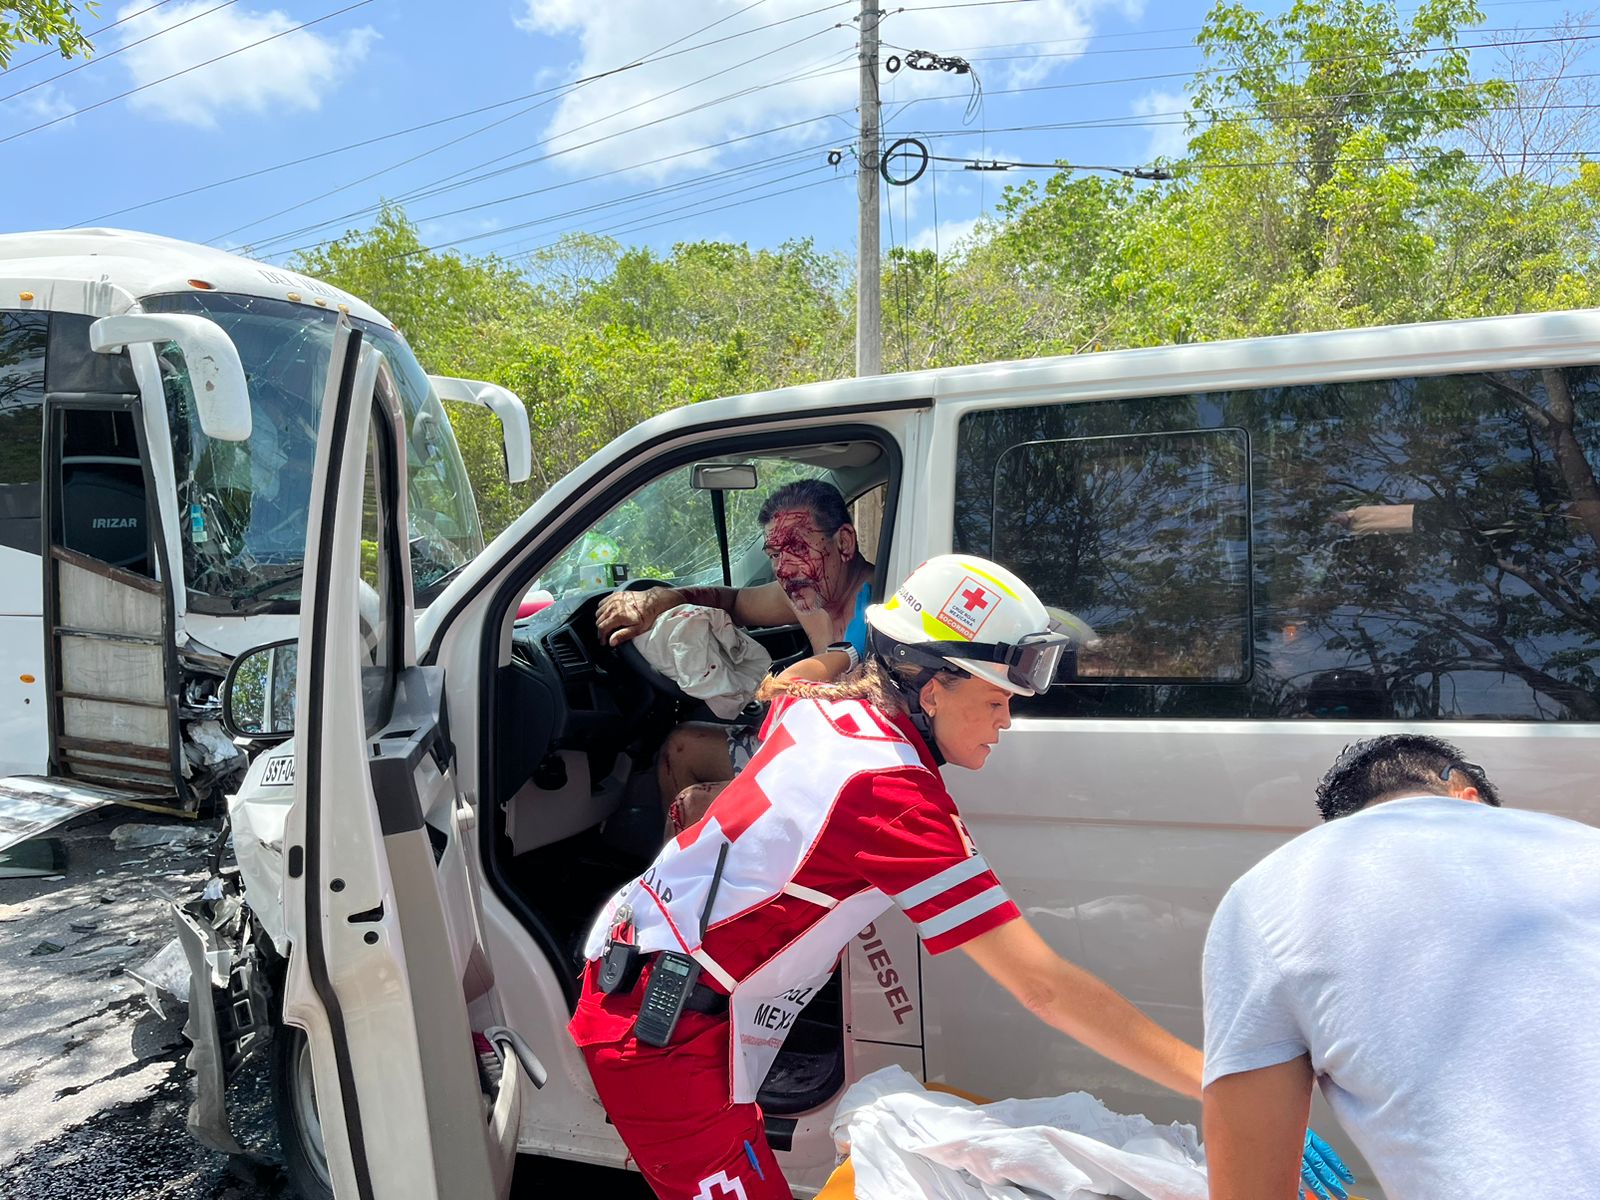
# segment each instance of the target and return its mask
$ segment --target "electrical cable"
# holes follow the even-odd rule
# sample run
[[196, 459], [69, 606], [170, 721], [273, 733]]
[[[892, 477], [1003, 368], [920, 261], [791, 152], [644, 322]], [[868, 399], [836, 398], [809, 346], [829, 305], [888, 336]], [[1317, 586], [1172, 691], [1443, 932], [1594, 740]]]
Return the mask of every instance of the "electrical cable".
[[[638, 60], [557, 85], [469, 109], [447, 116], [275, 164], [131, 205], [74, 223], [74, 227], [95, 224], [126, 213], [184, 198], [210, 190], [351, 151], [555, 93], [573, 90], [578, 86], [722, 43], [729, 38], [719, 38], [668, 54], [662, 53], [678, 43], [673, 42]], [[731, 36], [746, 36], [850, 2], [841, 1]], [[754, 4], [709, 24], [684, 37], [694, 36], [768, 1], [757, 0]]]
[[[519, 193], [416, 218], [418, 223], [435, 221], [476, 211], [489, 207], [559, 190], [655, 164], [673, 158], [702, 153], [710, 147], [697, 147], [668, 156], [662, 156], [643, 164], [636, 164], [585, 177], [549, 185]], [[828, 148], [835, 143], [822, 142], [775, 157], [767, 157], [756, 161], [769, 164], [802, 157]], [[694, 179], [661, 187], [666, 188], [686, 186], [721, 176], [739, 168], [726, 168], [720, 171], [698, 176]], [[766, 131], [761, 135], [751, 135], [717, 144], [721, 146], [759, 136], [772, 131]], [[824, 118], [814, 118], [810, 121], [796, 124], [810, 124]], [[796, 127], [792, 125], [783, 129]]]
[[[693, 105], [674, 114], [593, 139], [578, 146], [549, 154], [539, 155], [453, 182], [466, 171], [451, 174], [402, 196], [402, 200], [421, 199], [510, 173], [566, 153], [634, 132], [762, 91], [788, 84], [852, 71], [857, 68], [832, 69], [842, 59], [854, 59], [856, 52], [853, 47], [842, 54], [832, 52], [812, 61], [792, 75], [751, 86]], [[754, 57], [652, 98], [570, 130], [541, 139], [479, 164], [477, 169], [492, 166], [518, 154], [547, 144], [555, 139], [673, 94], [744, 66], [799, 43], [793, 43]], [[837, 24], [799, 41], [804, 41], [842, 27], [842, 22]]]
[[[1058, 84], [1038, 84], [1006, 89], [992, 89], [985, 91], [988, 96], [1027, 94], [1177, 78], [1194, 78], [1193, 70], [1153, 75], [1071, 82]], [[965, 99], [963, 94], [948, 93], [911, 99], [905, 102], [893, 116], [898, 119], [915, 104], [934, 101]], [[1483, 87], [1482, 81], [1472, 81], [1467, 83], [1424, 89], [1415, 94], [1431, 95]], [[1526, 84], [1566, 78], [1575, 79], [1592, 78], [1592, 74], [1559, 74], [1534, 77], [1519, 81]], [[1409, 93], [1408, 88], [1394, 87], [1347, 94], [1365, 97]], [[1111, 123], [1124, 120], [1120, 118], [1106, 118], [1103, 124], [1099, 122], [1081, 127], [1111, 127]], [[1253, 105], [1219, 106], [1217, 112], [1256, 107]], [[1130, 114], [1129, 119], [1136, 119], [1139, 114]]]
[[[774, 158], [764, 158], [736, 165], [715, 173], [639, 191], [599, 202], [586, 204], [520, 223], [516, 226], [485, 231], [484, 236], [493, 236], [517, 229], [521, 229], [661, 197], [673, 193], [689, 192], [706, 187], [718, 181], [765, 170], [770, 171], [815, 155], [829, 143], [821, 143]], [[415, 223], [422, 227], [454, 213], [417, 217]], [[776, 180], [764, 180], [756, 186], [762, 186]]]
[[[97, 38], [102, 34], [125, 23], [174, 1], [172, 0], [158, 0], [156, 2], [105, 25], [98, 27], [92, 31], [92, 36]], [[22, 62], [6, 68], [4, 73], [8, 75], [48, 58], [61, 57], [57, 51], [47, 50]]]
[[894, 12], [939, 11], [943, 10], [998, 6], [1016, 3], [1034, 3], [1038, 0], [965, 0], [963, 2], [929, 5], [913, 5], [900, 7]]
[[[661, 118], [544, 154], [510, 167], [451, 182], [465, 172], [448, 175], [398, 196], [394, 202], [405, 203], [427, 198], [497, 176], [510, 170], [559, 157], [596, 144], [774, 86], [791, 81], [781, 80], [727, 95]], [[608, 113], [577, 126], [546, 137], [480, 165], [487, 166], [532, 148], [542, 146], [657, 101], [825, 34], [838, 27], [834, 25], [714, 72], [661, 94], [647, 98], [616, 112]], [[330, 219], [273, 236], [254, 243], [254, 248], [263, 248], [332, 225], [379, 211], [381, 204], [363, 207]], [[304, 207], [324, 197], [316, 197], [216, 236], [213, 241], [220, 240], [242, 230]]]
[[90, 58], [74, 66], [0, 97], [0, 103], [13, 99], [37, 88], [42, 87], [111, 58], [123, 52], [165, 35], [191, 23], [238, 2], [238, 0], [223, 0], [213, 7], [185, 18], [173, 24], [107, 52]]
[[[1286, 167], [1315, 167], [1370, 166], [1429, 161], [1429, 155], [1415, 153], [1378, 157], [1350, 157], [1326, 159], [1287, 159], [1239, 162], [1176, 162], [1168, 179], [1191, 172], [1236, 169], [1268, 169]], [[1015, 169], [1031, 169], [1065, 171], [1104, 171], [1140, 178], [1152, 178], [1138, 172], [1148, 172], [1152, 168], [1105, 165], [1079, 164], [1064, 160], [1052, 163], [999, 160], [985, 161], [929, 154], [930, 161], [963, 164], [965, 169], [1000, 171]], [[1568, 151], [1526, 151], [1527, 156], [1553, 162], [1592, 160], [1600, 150]], [[1472, 161], [1488, 161], [1497, 157], [1491, 152], [1452, 151], [1443, 152]], [[961, 136], [972, 131], [954, 130], [926, 137], [946, 137]]]
[[[717, 207], [699, 212], [687, 212], [642, 225], [633, 226], [633, 221], [622, 225], [586, 231], [597, 234], [633, 233], [674, 223], [696, 216], [701, 216], [731, 208], [742, 208], [765, 200], [796, 193], [843, 180], [853, 180], [853, 175], [835, 174], [812, 182], [774, 192], [724, 204]], [[507, 253], [534, 253], [557, 246], [560, 242], [559, 235], [557, 240]], [[457, 243], [443, 243], [438, 246], [411, 253], [431, 252]], [[560, 233], [577, 232], [582, 226], [575, 226]], [[502, 231], [492, 231], [488, 236]]]
[[[837, 117], [839, 114], [824, 114], [819, 116], [724, 140], [720, 142], [692, 148], [587, 176], [550, 185], [488, 203], [506, 202], [576, 186], [681, 158], [799, 128]], [[431, 215], [418, 221], [434, 221], [486, 206], [475, 205]], [[329, 245], [339, 239], [331, 239], [277, 253], [283, 254], [306, 253]], [[817, 148], [827, 147], [833, 143], [820, 143]]]
[[370, 4], [375, 0], [355, 0], [355, 2], [316, 18], [193, 65], [57, 117], [0, 138], [0, 144], [4, 144], [121, 100], [171, 80], [289, 35], [322, 23]]

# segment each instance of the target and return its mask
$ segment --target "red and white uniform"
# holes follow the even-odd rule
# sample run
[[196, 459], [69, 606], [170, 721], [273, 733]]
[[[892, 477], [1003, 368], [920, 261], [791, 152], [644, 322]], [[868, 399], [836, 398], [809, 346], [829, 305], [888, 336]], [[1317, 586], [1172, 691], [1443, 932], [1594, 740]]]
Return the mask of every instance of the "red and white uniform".
[[[848, 940], [894, 904], [906, 910], [931, 954], [948, 950], [1021, 915], [971, 842], [923, 741], [905, 718], [892, 720], [864, 702], [788, 697], [774, 704], [752, 763], [715, 799], [703, 820], [666, 845], [648, 872], [619, 892], [599, 915], [585, 949], [592, 963], [599, 956], [620, 904], [632, 909], [636, 940], [644, 951], [676, 950], [693, 956], [703, 966], [702, 983], [730, 994], [730, 1019], [694, 1017], [689, 1036], [703, 1049], [704, 1020], [727, 1024], [728, 1050], [720, 1088], [731, 1117], [750, 1126], [766, 1155], [755, 1096], [798, 1012], [827, 978]], [[619, 1074], [641, 1056], [631, 1037], [638, 996], [604, 997], [594, 991], [592, 967], [570, 1031], [585, 1053], [602, 1093], [623, 1091], [602, 1081], [597, 1058]], [[724, 1162], [687, 1157], [713, 1149], [692, 1144], [709, 1115], [686, 1110], [688, 1098], [713, 1082], [699, 1079], [690, 1087], [667, 1085], [659, 1103], [681, 1115], [683, 1131], [664, 1138], [667, 1113], [652, 1113], [649, 1123], [657, 1157], [672, 1145], [687, 1172], [669, 1187], [666, 1168], [651, 1181], [662, 1195], [694, 1195], [695, 1170]], [[700, 936], [700, 918], [722, 844], [730, 847], [704, 938]], [[626, 1126], [607, 1106], [646, 1175], [652, 1174]], [[664, 1066], [674, 1058], [676, 1041], [659, 1052]], [[678, 1060], [678, 1078], [695, 1064]]]

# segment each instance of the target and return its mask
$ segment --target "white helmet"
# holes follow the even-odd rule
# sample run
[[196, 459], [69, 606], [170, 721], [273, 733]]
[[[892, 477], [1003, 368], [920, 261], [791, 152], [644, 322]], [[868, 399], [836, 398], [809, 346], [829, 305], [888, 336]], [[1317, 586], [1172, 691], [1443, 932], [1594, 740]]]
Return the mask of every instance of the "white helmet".
[[1032, 695], [1049, 687], [1063, 654], [1075, 641], [1023, 581], [1002, 565], [972, 555], [938, 555], [919, 566], [884, 604], [868, 606], [866, 617], [873, 651], [890, 666], [912, 665], [930, 671], [959, 668], [1018, 695]]

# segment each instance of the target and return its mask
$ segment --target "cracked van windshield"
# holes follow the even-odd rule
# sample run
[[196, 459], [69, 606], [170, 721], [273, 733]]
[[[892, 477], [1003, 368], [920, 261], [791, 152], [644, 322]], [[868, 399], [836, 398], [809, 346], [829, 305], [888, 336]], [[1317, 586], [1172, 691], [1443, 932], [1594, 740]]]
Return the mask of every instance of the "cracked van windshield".
[[[237, 346], [249, 386], [252, 409], [252, 436], [243, 443], [207, 439], [194, 416], [192, 395], [181, 355], [169, 346], [160, 361], [172, 428], [185, 575], [191, 608], [202, 612], [233, 613], [299, 602], [319, 413], [338, 313], [278, 300], [222, 293], [160, 295], [143, 301], [146, 311], [197, 313], [220, 324]], [[447, 417], [410, 349], [391, 330], [351, 317], [354, 324], [385, 353], [398, 385], [408, 425], [409, 538], [417, 604], [426, 605], [454, 573], [482, 549], [483, 541], [466, 473]]]
[[[693, 466], [686, 466], [651, 481], [617, 506], [556, 558], [535, 584], [557, 598], [574, 592], [613, 587], [636, 579], [651, 579], [681, 587], [722, 583], [720, 552], [710, 492], [693, 488]], [[762, 532], [757, 520], [765, 496], [785, 483], [801, 478], [828, 478], [828, 472], [812, 465], [780, 458], [757, 458], [758, 488], [725, 491], [731, 574], [735, 586], [746, 586], [771, 579], [770, 566], [759, 548]]]

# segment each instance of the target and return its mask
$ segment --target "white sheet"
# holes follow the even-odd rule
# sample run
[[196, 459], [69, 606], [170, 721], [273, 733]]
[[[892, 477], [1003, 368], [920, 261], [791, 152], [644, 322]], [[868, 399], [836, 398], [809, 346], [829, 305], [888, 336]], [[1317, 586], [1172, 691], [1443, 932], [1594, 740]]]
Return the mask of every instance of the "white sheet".
[[929, 1092], [903, 1068], [889, 1067], [864, 1077], [842, 1096], [831, 1127], [837, 1150], [852, 1157], [858, 1200], [1101, 1200], [1207, 1200], [1204, 1158], [1195, 1129], [1188, 1125], [1157, 1126], [1144, 1117], [1116, 1114], [1085, 1092], [1040, 1099], [1003, 1101], [980, 1106], [950, 1095]]
[[650, 631], [638, 639], [639, 650], [651, 665], [678, 684], [687, 695], [704, 701], [718, 717], [727, 720], [737, 717], [752, 698], [757, 687], [771, 668], [771, 657], [764, 648], [734, 623], [730, 615], [721, 609], [681, 604], [660, 615]]

